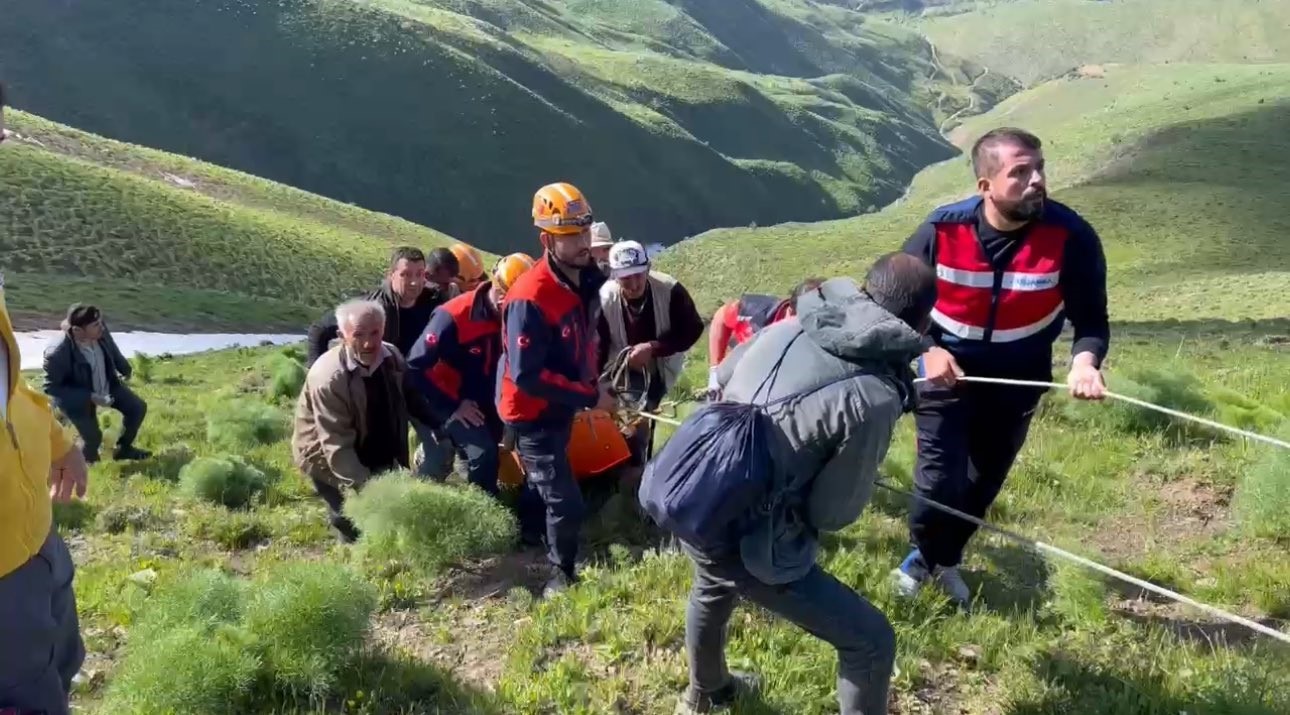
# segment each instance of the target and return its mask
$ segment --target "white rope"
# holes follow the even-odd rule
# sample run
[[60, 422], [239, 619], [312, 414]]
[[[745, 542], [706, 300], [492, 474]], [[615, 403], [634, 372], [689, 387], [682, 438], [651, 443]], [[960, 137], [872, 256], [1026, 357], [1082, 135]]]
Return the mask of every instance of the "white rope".
[[[1173, 417], [1198, 423], [1225, 432], [1290, 450], [1290, 442], [1248, 431], [1132, 397], [1107, 390], [1105, 393], [1106, 397], [1123, 401], [1147, 409], [1153, 410]], [[960, 381], [1029, 387], [1067, 389], [1066, 385], [1061, 383], [986, 377], [965, 376], [957, 379]], [[927, 382], [928, 378], [917, 378], [914, 382]]]
[[[1290, 635], [1252, 620], [1201, 602], [1049, 544], [992, 525], [978, 518], [921, 496], [894, 486], [879, 478], [875, 483], [881, 488], [925, 503], [932, 507], [970, 522], [981, 528], [1004, 537], [1035, 552], [1062, 558], [1183, 604], [1191, 606], [1220, 619], [1246, 627], [1290, 645]], [[681, 420], [641, 411], [637, 413], [642, 417], [661, 423], [679, 427]], [[1064, 385], [1053, 383], [1031, 383], [1027, 381], [1008, 381], [1002, 384], [1023, 384], [1034, 386], [1065, 388]], [[1001, 381], [991, 378], [976, 378], [977, 381]]]

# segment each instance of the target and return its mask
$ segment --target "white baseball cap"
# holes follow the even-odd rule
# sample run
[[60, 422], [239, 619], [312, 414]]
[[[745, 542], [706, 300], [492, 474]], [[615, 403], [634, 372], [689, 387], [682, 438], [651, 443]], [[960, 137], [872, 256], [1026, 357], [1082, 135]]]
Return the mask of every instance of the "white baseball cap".
[[638, 241], [626, 240], [614, 244], [610, 251], [609, 258], [609, 264], [611, 272], [611, 278], [621, 278], [649, 271], [650, 261], [646, 250]]
[[597, 247], [612, 246], [614, 242], [611, 232], [608, 226], [605, 222], [594, 222], [591, 227], [591, 247]]

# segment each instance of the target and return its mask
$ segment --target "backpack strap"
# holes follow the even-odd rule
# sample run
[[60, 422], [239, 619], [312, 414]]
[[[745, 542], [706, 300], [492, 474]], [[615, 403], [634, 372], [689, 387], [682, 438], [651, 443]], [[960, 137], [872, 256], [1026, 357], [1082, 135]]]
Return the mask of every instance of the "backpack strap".
[[771, 392], [774, 383], [785, 359], [794, 342], [804, 334], [805, 330], [799, 330], [790, 340], [786, 345], [783, 351], [764, 379], [757, 389], [749, 399], [749, 404], [755, 404], [763, 389], [766, 389], [767, 398]]

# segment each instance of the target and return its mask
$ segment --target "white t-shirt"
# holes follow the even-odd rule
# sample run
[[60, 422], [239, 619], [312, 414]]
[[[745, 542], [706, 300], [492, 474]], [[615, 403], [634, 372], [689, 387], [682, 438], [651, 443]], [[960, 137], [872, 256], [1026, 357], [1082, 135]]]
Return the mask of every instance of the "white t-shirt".
[[7, 419], [7, 410], [9, 398], [9, 356], [7, 342], [0, 338], [0, 418]]

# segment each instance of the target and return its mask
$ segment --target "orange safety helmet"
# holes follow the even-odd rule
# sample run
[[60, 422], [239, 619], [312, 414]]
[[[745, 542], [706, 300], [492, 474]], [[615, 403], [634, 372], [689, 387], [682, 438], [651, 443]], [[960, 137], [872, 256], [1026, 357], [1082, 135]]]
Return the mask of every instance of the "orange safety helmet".
[[469, 290], [481, 283], [486, 279], [483, 261], [478, 251], [468, 244], [459, 242], [452, 245], [449, 250], [456, 258], [459, 265], [457, 280], [463, 290]]
[[558, 182], [543, 187], [537, 191], [534, 197], [532, 212], [535, 226], [552, 235], [576, 235], [591, 226], [594, 220], [591, 206], [580, 190], [568, 183]]
[[502, 258], [498, 261], [493, 271], [493, 281], [503, 291], [508, 290], [523, 273], [535, 266], [535, 259], [524, 253], [513, 253]]

